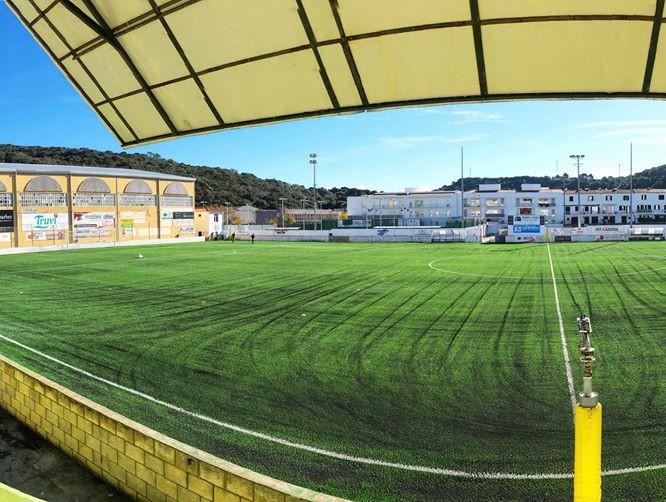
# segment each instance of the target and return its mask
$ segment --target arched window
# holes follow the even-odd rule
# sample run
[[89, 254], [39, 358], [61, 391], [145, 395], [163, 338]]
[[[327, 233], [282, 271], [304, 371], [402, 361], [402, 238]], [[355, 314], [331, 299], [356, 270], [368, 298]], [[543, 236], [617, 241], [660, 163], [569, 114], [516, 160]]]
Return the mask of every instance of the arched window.
[[79, 184], [77, 192], [73, 194], [72, 201], [74, 206], [115, 206], [115, 194], [112, 194], [109, 185], [102, 179], [95, 177], [88, 177]]
[[25, 185], [24, 192], [41, 192], [58, 193], [62, 193], [62, 189], [58, 182], [53, 178], [49, 176], [44, 175], [40, 175], [32, 179]]
[[13, 193], [6, 193], [7, 191], [5, 184], [0, 181], [0, 206], [6, 207], [13, 206]]
[[99, 178], [94, 177], [90, 177], [81, 182], [78, 187], [77, 192], [94, 193], [109, 193], [111, 192], [110, 188], [107, 183], [103, 180]]
[[164, 190], [164, 195], [187, 196], [188, 192], [181, 182], [171, 182]]
[[62, 189], [58, 182], [52, 177], [45, 175], [39, 175], [27, 182], [24, 189], [24, 193], [20, 193], [20, 205], [23, 207], [63, 207], [67, 206], [67, 194], [63, 193]]
[[120, 197], [120, 204], [123, 206], [147, 206], [152, 207], [156, 206], [157, 200], [150, 187], [144, 180], [136, 179], [128, 183], [124, 190], [124, 192]]
[[143, 180], [136, 179], [127, 184], [124, 191], [125, 194], [152, 194], [152, 191], [149, 185]]

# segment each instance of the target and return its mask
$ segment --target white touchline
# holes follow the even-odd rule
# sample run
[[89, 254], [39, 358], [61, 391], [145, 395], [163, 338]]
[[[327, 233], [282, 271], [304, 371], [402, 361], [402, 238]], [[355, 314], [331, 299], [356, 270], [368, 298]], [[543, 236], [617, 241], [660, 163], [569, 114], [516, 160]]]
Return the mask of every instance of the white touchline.
[[550, 270], [552, 279], [554, 294], [558, 318], [560, 335], [565, 364], [568, 387], [572, 408], [575, 408], [576, 404], [576, 398], [569, 355], [567, 347], [562, 315], [560, 306], [559, 297], [553, 264], [549, 243], [546, 243], [550, 266]]
[[[169, 409], [230, 430], [285, 446], [310, 452], [337, 459], [351, 462], [399, 469], [404, 470], [457, 477], [483, 479], [535, 480], [548, 479], [569, 479], [573, 477], [572, 473], [552, 473], [520, 474], [496, 472], [472, 472], [397, 463], [362, 457], [358, 457], [301, 444], [231, 424], [194, 412], [185, 409], [136, 390], [121, 385], [74, 366], [1, 334], [0, 339], [4, 340], [83, 375], [134, 395], [163, 406]], [[666, 468], [666, 464], [645, 466], [608, 471], [603, 471], [604, 475], [624, 474], [654, 470]]]

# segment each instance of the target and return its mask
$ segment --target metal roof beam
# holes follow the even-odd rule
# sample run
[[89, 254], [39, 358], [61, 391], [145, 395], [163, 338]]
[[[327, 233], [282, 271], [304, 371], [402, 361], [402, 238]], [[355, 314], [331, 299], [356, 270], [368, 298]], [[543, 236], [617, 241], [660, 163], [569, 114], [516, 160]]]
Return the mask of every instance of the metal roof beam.
[[661, 25], [663, 21], [664, 6], [665, 0], [657, 0], [656, 4], [655, 15], [649, 49], [646, 64], [644, 79], [642, 88], [642, 92], [649, 93], [651, 84], [660, 32]]
[[485, 61], [483, 47], [481, 25], [480, 15], [479, 11], [478, 0], [470, 0], [470, 8], [475, 50], [480, 93], [483, 96], [487, 96], [488, 92], [485, 65]]
[[351, 73], [357, 89], [361, 101], [364, 106], [368, 106], [368, 101], [367, 97], [358, 68], [354, 59], [339, 13], [339, 7], [338, 0], [330, 0], [331, 10], [337, 26], [340, 37], [340, 42]]
[[298, 14], [311, 47], [313, 53], [318, 65], [321, 78], [329, 96], [332, 106], [336, 109], [340, 108], [340, 105], [327, 72], [320, 55], [315, 35], [306, 13], [302, 0], [296, 0], [297, 6]]
[[211, 112], [220, 125], [224, 125], [224, 121], [215, 105], [214, 105], [207, 92], [203, 83], [193, 67], [184, 51], [154, 0], [149, 0], [149, 1], [154, 13], [157, 17], [171, 42], [187, 69], [191, 77], [198, 87], [205, 101]]
[[82, 0], [87, 8], [96, 19], [92, 19], [69, 0], [60, 0], [62, 5], [66, 8], [87, 26], [100, 36], [116, 50], [121, 57], [148, 97], [153, 105], [173, 134], [178, 133], [177, 129], [169, 116], [150, 88], [150, 87], [136, 66], [118, 40], [117, 40], [109, 26], [93, 4], [91, 0]]

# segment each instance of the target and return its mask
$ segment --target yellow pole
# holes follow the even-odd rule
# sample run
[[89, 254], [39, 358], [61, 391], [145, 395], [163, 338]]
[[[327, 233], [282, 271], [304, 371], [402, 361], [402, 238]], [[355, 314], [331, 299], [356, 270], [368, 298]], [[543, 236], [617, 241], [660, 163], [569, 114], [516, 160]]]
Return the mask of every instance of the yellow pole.
[[598, 403], [593, 407], [584, 407], [577, 403], [575, 409], [575, 448], [574, 471], [574, 502], [601, 502], [601, 441], [602, 419], [602, 405]]

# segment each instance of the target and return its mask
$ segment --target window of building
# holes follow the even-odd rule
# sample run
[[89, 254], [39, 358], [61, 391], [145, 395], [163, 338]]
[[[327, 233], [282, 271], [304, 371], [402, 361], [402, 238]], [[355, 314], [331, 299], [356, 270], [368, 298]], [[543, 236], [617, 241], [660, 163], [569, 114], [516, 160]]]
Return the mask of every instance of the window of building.
[[73, 206], [115, 206], [115, 195], [107, 193], [74, 193], [72, 202]]
[[624, 201], [628, 201], [630, 200], [630, 196], [628, 195], [624, 195], [623, 198]]
[[121, 194], [120, 197], [120, 204], [124, 206], [156, 206], [156, 197], [153, 195], [129, 194]]
[[611, 195], [606, 195], [605, 198], [606, 201], [611, 201], [613, 200], [613, 196]]
[[569, 202], [573, 202], [574, 201], [574, 197], [573, 196], [569, 196]]
[[62, 207], [67, 206], [67, 195], [63, 193], [20, 193], [20, 205], [23, 207], [37, 207], [41, 206], [50, 207]]
[[213, 216], [213, 220], [214, 222], [218, 222], [219, 220], [219, 216], [218, 214], [214, 214]]
[[414, 203], [414, 207], [423, 207], [424, 205], [424, 201], [422, 200], [415, 200]]
[[588, 201], [594, 201], [594, 196], [592, 195], [588, 195]]
[[191, 207], [193, 204], [192, 197], [188, 196], [161, 196], [161, 202], [162, 206], [169, 207]]
[[77, 192], [96, 193], [110, 193], [111, 191], [108, 185], [105, 181], [100, 178], [94, 177], [90, 177], [81, 182], [77, 188]]
[[152, 194], [152, 190], [148, 184], [144, 180], [136, 179], [129, 182], [125, 188], [123, 193], [130, 194]]
[[33, 178], [25, 184], [24, 192], [32, 192], [49, 193], [62, 192], [62, 189], [58, 182], [53, 178], [49, 176], [44, 175], [40, 175]]
[[13, 194], [11, 193], [0, 193], [0, 206], [13, 206]]
[[184, 196], [188, 195], [187, 190], [182, 183], [177, 182], [173, 182], [166, 186], [164, 191], [164, 195], [180, 195]]

